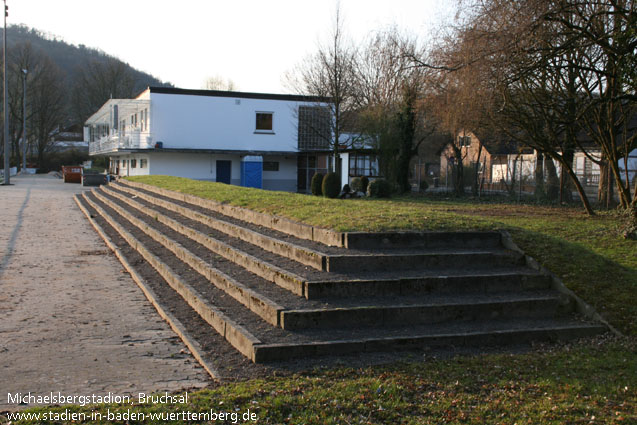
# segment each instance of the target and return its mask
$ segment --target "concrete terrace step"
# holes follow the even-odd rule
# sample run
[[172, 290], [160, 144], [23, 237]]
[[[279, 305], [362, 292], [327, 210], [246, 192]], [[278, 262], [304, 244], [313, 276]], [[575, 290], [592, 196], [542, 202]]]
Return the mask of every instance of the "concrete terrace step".
[[493, 272], [481, 270], [450, 270], [438, 272], [432, 275], [406, 276], [395, 278], [355, 279], [331, 281], [314, 281], [304, 282], [304, 296], [308, 299], [316, 299], [340, 297], [357, 297], [373, 295], [379, 296], [412, 295], [475, 293], [483, 293], [487, 294], [501, 291], [516, 292], [546, 289], [551, 287], [551, 277], [523, 268]]
[[447, 303], [404, 305], [343, 307], [339, 308], [327, 308], [312, 310], [303, 309], [297, 310], [281, 310], [281, 328], [288, 330], [294, 330], [314, 328], [326, 329], [371, 326], [404, 325], [443, 323], [453, 321], [457, 322], [501, 319], [508, 320], [515, 318], [541, 318], [552, 317], [560, 313], [564, 314], [570, 311], [569, 302], [553, 294], [547, 296], [521, 300], [511, 299], [500, 301], [488, 301], [480, 302], [473, 300], [467, 303]]
[[448, 347], [472, 347], [520, 344], [536, 341], [547, 341], [552, 342], [576, 339], [601, 333], [607, 330], [601, 325], [568, 320], [554, 321], [542, 321], [490, 322], [465, 325], [461, 327], [453, 326], [421, 327], [417, 326], [411, 327], [409, 335], [404, 335], [403, 329], [375, 329], [375, 335], [362, 336], [363, 332], [354, 329], [343, 332], [332, 333], [332, 338], [325, 340], [317, 340], [307, 343], [302, 342], [296, 343], [261, 344], [254, 347], [254, 361], [263, 363], [289, 359], [368, 352], [415, 350]]
[[[77, 203], [130, 258], [128, 263], [143, 269], [166, 305], [165, 309], [183, 317], [200, 316], [204, 324], [190, 331], [203, 336], [200, 327], [210, 326], [235, 349], [253, 362], [267, 362], [334, 354], [420, 349], [430, 347], [506, 344], [538, 340], [571, 339], [603, 332], [606, 327], [577, 319], [572, 315], [573, 299], [552, 289], [551, 276], [525, 267], [523, 254], [502, 248], [501, 234], [492, 232], [375, 234], [322, 234], [328, 243], [340, 240], [341, 247], [327, 246], [324, 240], [309, 240], [272, 230], [277, 219], [258, 214], [258, 220], [272, 227], [260, 226], [207, 209], [210, 205], [187, 196], [126, 183], [77, 196]], [[226, 213], [238, 214], [246, 211], [217, 204], [215, 208]]]

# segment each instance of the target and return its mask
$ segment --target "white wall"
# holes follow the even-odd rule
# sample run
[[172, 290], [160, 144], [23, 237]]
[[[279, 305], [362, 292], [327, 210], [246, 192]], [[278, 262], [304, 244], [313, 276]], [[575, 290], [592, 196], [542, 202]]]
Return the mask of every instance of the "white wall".
[[297, 190], [297, 158], [294, 156], [287, 157], [281, 156], [263, 156], [263, 162], [269, 161], [279, 162], [279, 171], [263, 171], [263, 189], [296, 192]]
[[237, 155], [219, 155], [196, 153], [157, 152], [149, 154], [149, 173], [153, 175], [168, 175], [195, 179], [216, 181], [216, 160], [232, 160], [231, 177], [231, 183], [236, 185], [240, 184], [240, 157]]
[[[297, 152], [297, 109], [299, 102], [281, 100], [214, 97], [194, 95], [151, 93], [150, 129], [155, 142], [162, 141], [164, 148], [216, 149], [231, 150]], [[273, 112], [273, 134], [255, 133], [256, 111], [263, 112]]]

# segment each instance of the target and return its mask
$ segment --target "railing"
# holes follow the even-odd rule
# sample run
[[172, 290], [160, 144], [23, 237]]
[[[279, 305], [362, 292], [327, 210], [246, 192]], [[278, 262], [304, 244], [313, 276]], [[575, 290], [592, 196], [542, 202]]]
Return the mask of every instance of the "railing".
[[150, 149], [154, 147], [153, 139], [151, 134], [147, 132], [133, 131], [132, 133], [121, 136], [117, 134], [103, 137], [100, 139], [95, 141], [89, 142], [89, 154], [94, 155], [115, 152], [121, 149]]

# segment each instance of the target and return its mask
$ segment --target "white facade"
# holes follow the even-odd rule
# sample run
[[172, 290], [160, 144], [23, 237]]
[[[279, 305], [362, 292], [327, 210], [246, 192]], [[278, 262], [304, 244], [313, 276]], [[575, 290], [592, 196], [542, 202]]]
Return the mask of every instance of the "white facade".
[[[299, 96], [161, 88], [150, 87], [134, 99], [111, 99], [86, 121], [85, 133], [91, 155], [109, 155], [111, 162], [111, 173], [123, 176], [148, 175], [169, 175], [277, 190], [297, 191], [298, 106], [318, 106], [322, 99]], [[244, 173], [246, 158], [258, 156], [259, 161], [251, 161], [251, 167], [262, 167], [256, 171], [261, 181], [254, 183], [254, 174], [248, 182]]]

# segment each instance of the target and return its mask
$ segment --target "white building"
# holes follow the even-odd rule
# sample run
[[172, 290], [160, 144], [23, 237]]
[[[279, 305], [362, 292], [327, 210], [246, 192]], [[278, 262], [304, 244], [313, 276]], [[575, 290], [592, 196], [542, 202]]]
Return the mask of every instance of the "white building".
[[325, 99], [305, 96], [182, 89], [162, 87], [149, 87], [134, 99], [111, 99], [86, 121], [84, 139], [89, 141], [89, 155], [107, 155], [110, 159], [110, 173], [122, 176], [147, 175], [170, 175], [266, 189], [306, 192], [314, 172], [327, 172], [330, 161], [328, 152], [317, 131], [329, 129], [329, 122], [325, 122]]

